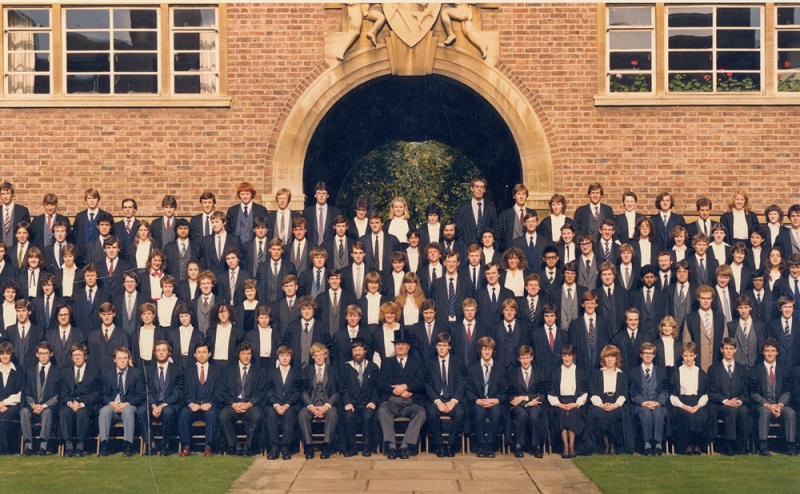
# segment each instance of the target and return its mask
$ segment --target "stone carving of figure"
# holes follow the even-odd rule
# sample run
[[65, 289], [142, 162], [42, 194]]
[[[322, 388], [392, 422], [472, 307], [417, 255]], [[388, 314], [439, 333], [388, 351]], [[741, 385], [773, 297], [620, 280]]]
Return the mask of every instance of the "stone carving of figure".
[[462, 22], [462, 29], [465, 36], [472, 44], [480, 50], [482, 58], [486, 59], [488, 48], [488, 44], [479, 37], [472, 23], [472, 9], [470, 4], [463, 3], [459, 4], [448, 4], [442, 7], [441, 12], [441, 18], [447, 37], [444, 42], [445, 45], [451, 45], [457, 38], [452, 26], [452, 21]]
[[[349, 21], [348, 30], [345, 34], [345, 38], [342, 43], [342, 48], [336, 57], [339, 61], [343, 60], [346, 53], [359, 37], [362, 27], [364, 14], [366, 10], [366, 4], [347, 4], [348, 20]], [[362, 5], [365, 7], [362, 12]]]
[[385, 24], [386, 23], [386, 19], [380, 4], [370, 4], [366, 12], [363, 13], [363, 17], [368, 20], [374, 22], [372, 29], [366, 33], [366, 37], [371, 41], [373, 45], [377, 46], [377, 36]]

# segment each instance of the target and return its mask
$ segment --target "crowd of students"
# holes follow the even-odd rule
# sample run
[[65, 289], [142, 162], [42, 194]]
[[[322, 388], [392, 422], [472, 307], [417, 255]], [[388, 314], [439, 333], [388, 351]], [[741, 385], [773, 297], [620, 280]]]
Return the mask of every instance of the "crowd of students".
[[[674, 213], [671, 193], [658, 194], [653, 215], [637, 211], [638, 197], [630, 190], [622, 195], [623, 212], [615, 216], [598, 182], [588, 186], [588, 201], [568, 217], [565, 196], [553, 194], [546, 219], [526, 206], [528, 191], [522, 183], [513, 187], [514, 206], [499, 214], [485, 197], [486, 179], [474, 178], [469, 185], [473, 196], [448, 219], [436, 203], [425, 208], [426, 223], [415, 226], [403, 197], [393, 198], [387, 214], [360, 197], [352, 219], [330, 204], [325, 183], [317, 183], [313, 203], [300, 212], [290, 210], [291, 191], [277, 190], [275, 211], [258, 204], [254, 187], [245, 181], [237, 187], [238, 204], [219, 212], [213, 192], [200, 195], [200, 211], [187, 220], [178, 216], [176, 198], [165, 195], [162, 215], [150, 222], [136, 217], [137, 201], [124, 198], [119, 222], [99, 207], [99, 191], [85, 191], [86, 208], [70, 220], [59, 213], [55, 194], [44, 195], [44, 213], [32, 219], [10, 183], [0, 183], [0, 294], [0, 453], [12, 453], [22, 436], [24, 455], [47, 454], [48, 447], [63, 440], [65, 456], [84, 456], [88, 434], [99, 431], [101, 457], [112, 453], [112, 424], [123, 422], [123, 454], [132, 456], [135, 433], [142, 435], [148, 454], [174, 452], [177, 436], [181, 455], [192, 454], [192, 426], [197, 419], [205, 423], [204, 453], [251, 455], [265, 449], [269, 459], [290, 458], [301, 441], [306, 459], [315, 457], [313, 424], [322, 429], [321, 457], [371, 455], [380, 441], [388, 458], [409, 458], [425, 433], [438, 457], [460, 453], [462, 434], [470, 436], [470, 450], [480, 457], [494, 457], [503, 434], [515, 457], [542, 456], [547, 439], [567, 459], [578, 454], [632, 452], [662, 456], [667, 438], [684, 454], [701, 454], [711, 439], [724, 454], [769, 453], [770, 425], [780, 424], [787, 454], [796, 455], [795, 410], [800, 404], [800, 338], [794, 338], [800, 301], [800, 203], [789, 207], [787, 228], [779, 205], [768, 206], [761, 224], [744, 191], [737, 191], [718, 221], [711, 220], [712, 201], [698, 198], [696, 222]], [[395, 441], [397, 417], [408, 418], [402, 441]]]

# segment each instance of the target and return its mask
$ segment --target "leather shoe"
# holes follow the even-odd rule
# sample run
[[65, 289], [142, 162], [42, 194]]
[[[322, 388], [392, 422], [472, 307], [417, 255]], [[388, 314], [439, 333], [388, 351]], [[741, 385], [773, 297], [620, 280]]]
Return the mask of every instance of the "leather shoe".
[[344, 453], [344, 457], [348, 458], [351, 457], [356, 456], [356, 454], [357, 454], [355, 449], [348, 448]]
[[80, 448], [78, 448], [75, 452], [75, 457], [82, 458], [85, 456], [85, 452], [84, 449]]
[[371, 457], [372, 455], [372, 454], [371, 450], [367, 449], [364, 449], [362, 452], [362, 456], [365, 457]]
[[762, 449], [761, 451], [760, 449], [759, 455], [765, 457], [770, 457], [771, 455], [771, 454], [768, 450], [764, 449]]
[[98, 456], [100, 457], [104, 457], [109, 456], [109, 450], [108, 441], [102, 441], [101, 444]]
[[654, 450], [651, 448], [645, 448], [644, 451], [644, 456], [653, 456], [654, 454]]
[[291, 460], [292, 456], [288, 449], [283, 449], [282, 454], [282, 459], [285, 460]]
[[163, 445], [162, 446], [160, 450], [160, 456], [165, 457], [169, 456], [171, 453], [171, 449], [167, 447], [169, 446]]
[[455, 451], [453, 445], [447, 445], [445, 449], [445, 453], [448, 458], [452, 458], [455, 457]]
[[65, 457], [70, 458], [74, 457], [74, 450], [71, 448], [67, 449], [65, 449], [64, 454]]
[[181, 457], [187, 457], [191, 455], [191, 448], [188, 446], [184, 446], [181, 451], [180, 454]]
[[125, 442], [123, 454], [123, 457], [132, 457], [134, 453], [134, 451], [133, 444], [129, 442]]
[[210, 446], [205, 446], [203, 456], [206, 457], [211, 457], [213, 454], [212, 450]]
[[479, 447], [476, 452], [476, 456], [479, 458], [485, 458], [486, 456], [486, 454], [485, 450], [481, 447]]
[[495, 458], [495, 453], [494, 451], [490, 449], [486, 449], [484, 453], [484, 457], [489, 458]]
[[657, 456], [661, 456], [663, 455], [663, 451], [661, 447], [656, 447], [655, 450], [655, 455]]
[[407, 447], [400, 448], [400, 449], [398, 453], [398, 457], [401, 459], [409, 459], [409, 451]]
[[524, 458], [524, 454], [523, 449], [522, 447], [518, 445], [515, 449], [514, 454], [515, 458]]
[[398, 452], [396, 448], [390, 448], [388, 451], [387, 455], [387, 459], [392, 460], [397, 459], [398, 455]]
[[39, 448], [36, 453], [36, 456], [46, 456], [47, 454], [47, 450], [43, 448]]
[[267, 457], [268, 460], [277, 460], [279, 457], [279, 451], [277, 447], [274, 447], [270, 449], [268, 454]]
[[26, 448], [24, 452], [24, 456], [34, 456], [34, 452], [32, 448]]
[[313, 445], [306, 445], [304, 449], [305, 453], [305, 459], [313, 459], [315, 455]]
[[330, 452], [331, 446], [328, 444], [324, 444], [320, 455], [320, 459], [329, 459], [331, 454]]
[[543, 452], [541, 447], [537, 446], [534, 450], [533, 456], [538, 459], [544, 458], [543, 457]]
[[442, 458], [446, 457], [446, 453], [443, 446], [439, 446], [436, 450], [436, 455], [438, 458]]

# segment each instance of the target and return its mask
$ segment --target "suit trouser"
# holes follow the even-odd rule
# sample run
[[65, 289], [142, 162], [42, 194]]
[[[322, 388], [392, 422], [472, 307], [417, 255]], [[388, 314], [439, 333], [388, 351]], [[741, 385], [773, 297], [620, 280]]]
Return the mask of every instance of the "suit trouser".
[[[267, 437], [272, 447], [276, 447], [280, 446], [285, 449], [290, 448], [293, 444], [293, 437], [296, 429], [297, 415], [297, 411], [296, 407], [290, 406], [283, 415], [279, 415], [275, 408], [271, 407], [266, 410], [266, 421]], [[283, 437], [280, 441], [279, 428], [279, 422], [282, 422]]]
[[[315, 419], [313, 414], [306, 406], [299, 411], [297, 418], [305, 446], [313, 443], [312, 434], [312, 421]], [[333, 406], [324, 414], [324, 443], [331, 444], [338, 420], [337, 409]]]
[[496, 436], [502, 421], [503, 414], [502, 405], [499, 404], [489, 408], [485, 408], [476, 404], [472, 404], [472, 417], [474, 434], [478, 444], [492, 449], [496, 448]]
[[[178, 413], [176, 405], [167, 405], [162, 410], [161, 416], [162, 428], [162, 436], [164, 441], [167, 442], [174, 436], [177, 428]], [[137, 411], [137, 418], [141, 426], [142, 437], [146, 444], [149, 444], [153, 418], [152, 413], [152, 408], [148, 410], [146, 407], [140, 407]]]
[[344, 427], [348, 450], [355, 448], [356, 425], [359, 419], [362, 425], [363, 445], [364, 450], [371, 450], [373, 445], [373, 436], [374, 418], [376, 409], [367, 408], [366, 406], [356, 406], [354, 403], [354, 411], [344, 410]]
[[723, 419], [724, 435], [726, 440], [732, 441], [737, 439], [745, 439], [750, 437], [752, 422], [750, 411], [747, 406], [734, 407], [723, 405], [717, 409], [717, 418]]
[[[33, 438], [32, 421], [35, 415], [30, 407], [31, 406], [24, 406], [20, 412], [20, 419], [23, 436], [25, 443], [31, 443]], [[46, 448], [47, 442], [50, 436], [53, 422], [53, 412], [52, 408], [45, 408], [38, 417], [41, 423], [40, 437], [42, 438], [42, 448]]]
[[191, 443], [191, 425], [196, 420], [203, 420], [205, 423], [205, 442], [206, 446], [213, 446], [219, 421], [219, 409], [212, 406], [208, 411], [199, 410], [194, 413], [188, 406], [181, 409], [178, 418], [178, 428], [180, 439], [182, 446], [189, 446]]
[[257, 406], [253, 406], [243, 413], [236, 413], [231, 406], [226, 406], [220, 414], [219, 419], [226, 441], [228, 448], [234, 448], [237, 444], [237, 439], [235, 427], [236, 420], [242, 420], [245, 424], [246, 441], [245, 445], [247, 449], [251, 449], [253, 445], [255, 433], [261, 421], [261, 409]]
[[[88, 433], [89, 426], [96, 415], [96, 411], [94, 407], [83, 407], [75, 411], [65, 406], [60, 409], [59, 416], [59, 420], [61, 436], [64, 441], [70, 441], [73, 437], [79, 442], [84, 442]], [[74, 422], [76, 427], [72, 427]]]
[[461, 403], [457, 403], [455, 407], [448, 413], [442, 413], [439, 409], [436, 404], [431, 402], [426, 405], [426, 411], [428, 427], [432, 438], [437, 447], [441, 446], [443, 442], [441, 417], [450, 417], [450, 427], [448, 441], [449, 446], [459, 445], [460, 449], [459, 437], [463, 431], [466, 414], [465, 406]]
[[106, 405], [99, 411], [98, 425], [101, 442], [108, 440], [111, 426], [112, 424], [121, 420], [123, 423], [123, 435], [124, 441], [132, 443], [134, 438], [136, 419], [136, 413], [137, 407], [130, 405], [127, 406], [119, 413], [114, 412], [110, 406]]
[[639, 407], [637, 412], [642, 428], [642, 434], [645, 445], [651, 444], [653, 441], [657, 444], [661, 444], [663, 441], [664, 428], [666, 417], [666, 409], [662, 405], [652, 410], [643, 407]]
[[398, 417], [404, 417], [410, 419], [407, 429], [401, 444], [405, 446], [418, 443], [420, 431], [426, 419], [426, 414], [423, 407], [414, 403], [411, 399], [407, 399], [393, 396], [380, 405], [378, 413], [383, 436], [383, 441], [395, 445], [395, 434], [394, 419]]
[[[794, 443], [796, 430], [796, 415], [794, 410], [790, 407], [786, 406], [781, 410], [781, 414], [777, 421], [782, 422], [784, 426], [786, 439], [788, 443]], [[771, 411], [765, 407], [760, 406], [758, 410], [758, 431], [759, 441], [765, 441], [768, 439], [769, 425], [773, 416]]]
[[[534, 447], [538, 447], [541, 445], [545, 418], [542, 410], [544, 405], [532, 406], [528, 407], [521, 405], [511, 407], [511, 411], [510, 415], [514, 426], [515, 438], [516, 442], [524, 447], [528, 444]], [[530, 436], [525, 434], [530, 426]], [[526, 440], [527, 436], [531, 438], [530, 444]]]

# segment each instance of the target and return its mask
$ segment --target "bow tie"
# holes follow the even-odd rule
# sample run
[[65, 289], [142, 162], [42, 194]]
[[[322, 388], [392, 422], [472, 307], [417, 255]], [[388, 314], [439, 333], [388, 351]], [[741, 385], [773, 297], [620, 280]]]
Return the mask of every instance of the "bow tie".
[[157, 271], [156, 272], [152, 272], [151, 275], [152, 277], [156, 277], [160, 278], [163, 276], [163, 272]]

